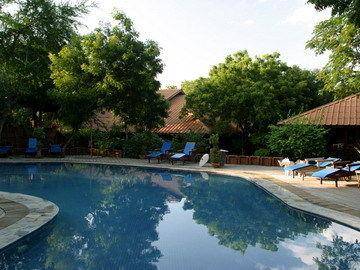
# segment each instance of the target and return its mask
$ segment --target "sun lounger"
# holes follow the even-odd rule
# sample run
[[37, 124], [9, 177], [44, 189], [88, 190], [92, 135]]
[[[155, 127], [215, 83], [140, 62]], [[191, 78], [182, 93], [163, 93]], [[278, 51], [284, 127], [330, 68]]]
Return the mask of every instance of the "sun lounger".
[[2, 157], [6, 157], [10, 155], [12, 150], [12, 146], [4, 146], [0, 147], [0, 156]]
[[350, 179], [351, 176], [355, 175], [355, 171], [356, 171], [360, 170], [360, 162], [353, 162], [342, 168], [341, 169], [337, 168], [327, 168], [316, 172], [312, 174], [312, 176], [320, 179], [320, 183], [322, 184], [323, 180], [328, 180], [335, 181], [335, 184], [337, 188], [338, 186], [338, 180], [343, 179]]
[[29, 138], [28, 141], [28, 145], [26, 149], [25, 150], [25, 156], [35, 156], [37, 154], [38, 148], [38, 140], [35, 138]]
[[338, 158], [336, 158], [328, 157], [330, 158], [314, 160], [313, 162], [316, 161], [316, 164], [313, 164], [313, 166], [309, 166], [304, 168], [301, 168], [296, 171], [300, 177], [304, 180], [304, 178], [308, 173], [312, 173], [323, 169], [330, 166], [334, 167], [337, 161], [338, 162], [342, 159]]
[[189, 158], [194, 150], [195, 146], [195, 142], [187, 142], [184, 149], [180, 152], [175, 154], [170, 157], [170, 160], [173, 165], [175, 161], [183, 160], [181, 161], [185, 162], [185, 160]]
[[62, 156], [63, 154], [63, 147], [62, 149], [61, 145], [57, 144], [51, 144], [49, 150], [49, 154], [56, 156]]
[[302, 169], [303, 169], [311, 167], [316, 167], [316, 165], [315, 164], [305, 163], [297, 163], [297, 164], [290, 166], [285, 167], [284, 169], [285, 173], [292, 173], [292, 177], [294, 178], [295, 177], [295, 173]]
[[158, 159], [158, 163], [163, 157], [167, 155], [172, 148], [172, 142], [164, 142], [161, 148], [162, 149], [152, 151], [147, 154], [147, 156], [146, 156], [150, 164], [151, 159], [156, 158]]

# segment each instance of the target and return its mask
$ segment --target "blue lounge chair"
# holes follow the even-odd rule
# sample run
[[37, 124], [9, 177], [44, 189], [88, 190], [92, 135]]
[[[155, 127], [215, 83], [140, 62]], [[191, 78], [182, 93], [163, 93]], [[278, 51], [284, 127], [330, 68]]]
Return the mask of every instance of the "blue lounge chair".
[[187, 142], [184, 149], [183, 148], [182, 152], [177, 153], [171, 156], [170, 159], [170, 160], [173, 165], [175, 161], [177, 161], [182, 160], [184, 164], [185, 163], [185, 159], [189, 158], [192, 154], [193, 150], [194, 151], [196, 143], [194, 142]]
[[284, 168], [285, 172], [291, 172], [292, 174], [293, 179], [295, 177], [295, 173], [300, 170], [307, 168], [313, 167], [317, 167], [316, 166], [315, 164], [305, 163], [300, 163], [290, 166]]
[[63, 150], [61, 146], [62, 145], [56, 144], [51, 144], [49, 150], [49, 154], [56, 156], [61, 156], [63, 154]]
[[9, 156], [10, 155], [12, 150], [12, 146], [4, 146], [0, 147], [0, 156], [5, 157]]
[[337, 162], [341, 160], [340, 158], [334, 158], [330, 157], [328, 158], [327, 158], [319, 162], [318, 162], [317, 166], [320, 168], [324, 168], [328, 166], [330, 166]]
[[159, 163], [160, 161], [163, 157], [167, 155], [172, 148], [172, 142], [164, 142], [161, 148], [161, 149], [149, 152], [147, 156], [146, 156], [150, 164], [151, 159], [153, 158], [157, 158]]
[[327, 168], [316, 172], [312, 174], [312, 176], [320, 179], [320, 183], [322, 184], [323, 180], [330, 180], [335, 181], [335, 184], [337, 188], [338, 186], [338, 180], [342, 178], [349, 178], [356, 173], [355, 172], [355, 171], [360, 170], [360, 162], [353, 162], [340, 169], [338, 168]]
[[38, 140], [35, 138], [29, 138], [28, 141], [28, 145], [25, 151], [25, 156], [29, 155], [30, 156], [35, 156], [37, 154], [38, 148]]

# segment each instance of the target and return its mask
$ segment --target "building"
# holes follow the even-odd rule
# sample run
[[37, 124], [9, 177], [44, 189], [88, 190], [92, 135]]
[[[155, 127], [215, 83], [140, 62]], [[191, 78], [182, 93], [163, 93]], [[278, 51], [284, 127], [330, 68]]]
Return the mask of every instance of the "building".
[[[182, 133], [192, 132], [205, 134], [209, 133], [209, 128], [204, 125], [200, 120], [196, 119], [190, 114], [182, 115], [181, 111], [184, 106], [186, 102], [186, 95], [182, 90], [178, 89], [165, 89], [159, 91], [170, 104], [169, 111], [169, 116], [165, 120], [165, 125], [160, 128], [155, 130], [155, 132], [161, 135], [172, 135]], [[91, 127], [96, 129], [105, 131], [111, 129], [114, 124], [119, 124], [122, 122], [110, 112], [105, 111], [96, 115], [96, 117], [90, 124]]]
[[185, 106], [186, 100], [186, 95], [182, 90], [178, 89], [164, 89], [159, 92], [169, 101], [170, 105], [169, 112], [169, 116], [165, 119], [165, 123], [164, 127], [157, 129], [156, 132], [163, 135], [170, 135], [182, 133], [192, 132], [205, 134], [209, 133], [209, 128], [199, 120], [194, 118], [191, 114], [187, 114], [182, 117], [181, 110]]
[[329, 149], [331, 152], [340, 156], [344, 156], [354, 158], [357, 154], [354, 147], [359, 147], [360, 143], [360, 92], [340, 100], [335, 101], [321, 106], [287, 119], [280, 122], [280, 124], [303, 123], [321, 125], [329, 129], [330, 133], [330, 140]]

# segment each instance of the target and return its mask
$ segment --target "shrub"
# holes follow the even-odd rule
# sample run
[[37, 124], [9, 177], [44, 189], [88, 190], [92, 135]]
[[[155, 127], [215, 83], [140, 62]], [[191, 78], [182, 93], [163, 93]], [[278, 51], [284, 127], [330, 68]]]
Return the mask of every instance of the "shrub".
[[33, 133], [33, 137], [37, 139], [38, 139], [38, 141], [42, 142], [44, 141], [46, 137], [46, 133], [45, 129], [41, 127], [36, 127], [38, 128], [34, 128]]
[[262, 149], [259, 149], [254, 152], [254, 156], [265, 157], [270, 156], [270, 150], [265, 148], [260, 148]]
[[290, 125], [278, 126], [280, 127], [272, 126], [271, 128], [271, 132], [269, 137], [268, 146], [272, 154], [287, 157], [291, 159], [296, 159], [310, 157], [314, 157], [324, 155], [326, 147], [327, 139], [327, 130], [320, 126], [315, 125], [301, 124], [288, 124]]
[[177, 150], [182, 149], [183, 149], [186, 142], [195, 142], [196, 144], [196, 149], [197, 151], [202, 153], [207, 152], [208, 148], [209, 148], [208, 141], [203, 134], [196, 133], [192, 132], [187, 132], [189, 133], [177, 134], [175, 135], [173, 139], [173, 148]]
[[212, 147], [210, 150], [210, 162], [213, 163], [220, 163], [221, 161], [221, 154], [218, 144], [219, 146], [219, 135], [217, 134], [212, 134], [209, 139], [209, 143], [210, 143]]
[[147, 152], [155, 149], [161, 147], [162, 141], [160, 137], [156, 134], [148, 132], [144, 132], [142, 133], [137, 133], [131, 136], [128, 140], [124, 141], [124, 149], [123, 147], [125, 157], [134, 158], [138, 158], [141, 156], [145, 155]]

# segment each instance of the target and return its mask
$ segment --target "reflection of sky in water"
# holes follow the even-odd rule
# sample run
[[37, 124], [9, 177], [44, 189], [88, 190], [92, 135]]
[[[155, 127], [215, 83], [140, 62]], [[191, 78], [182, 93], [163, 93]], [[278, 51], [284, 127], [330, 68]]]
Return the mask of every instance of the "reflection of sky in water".
[[[263, 269], [319, 269], [313, 258], [321, 258], [323, 263], [328, 264], [333, 259], [337, 262], [340, 258], [322, 258], [324, 250], [316, 246], [318, 243], [333, 248], [335, 235], [343, 237], [341, 243], [347, 246], [360, 238], [360, 232], [332, 222], [289, 209], [277, 200], [246, 181], [217, 175], [199, 174], [108, 166], [70, 165], [0, 165], [0, 190], [25, 193], [49, 199], [59, 205], [61, 212], [54, 227], [48, 236], [24, 249], [22, 253], [17, 253], [0, 261], [0, 269], [16, 265], [17, 269], [199, 269]], [[351, 262], [353, 269], [359, 266]]]

